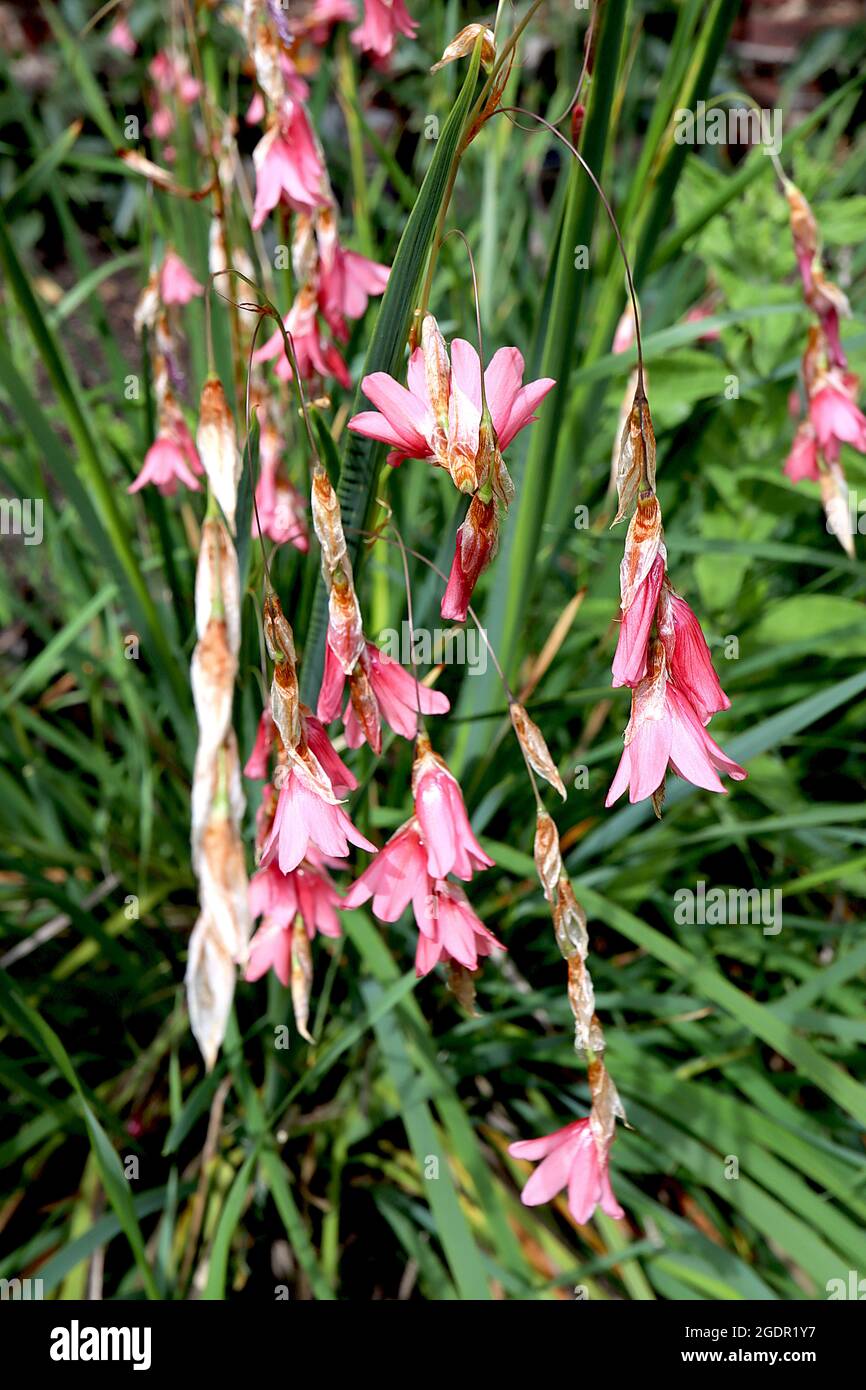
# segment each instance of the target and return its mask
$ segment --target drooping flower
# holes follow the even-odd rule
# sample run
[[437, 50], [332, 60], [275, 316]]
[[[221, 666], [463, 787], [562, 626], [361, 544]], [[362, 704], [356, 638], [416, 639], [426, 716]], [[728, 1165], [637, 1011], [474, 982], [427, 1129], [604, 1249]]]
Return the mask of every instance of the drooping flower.
[[[283, 443], [276, 429], [267, 420], [262, 426], [259, 444], [259, 476], [255, 496], [258, 521], [264, 534], [278, 544], [290, 543], [304, 554], [310, 549], [304, 497], [290, 480], [282, 475], [280, 466]], [[251, 523], [251, 533], [254, 538], [259, 534], [254, 513]]]
[[818, 445], [814, 427], [808, 419], [800, 423], [784, 468], [784, 473], [795, 484], [803, 480], [818, 481], [820, 476], [818, 458]]
[[852, 374], [843, 374], [831, 369], [823, 378], [820, 388], [809, 396], [809, 414], [819, 446], [829, 461], [838, 458], [841, 443], [846, 442], [861, 453], [866, 453], [866, 419], [856, 404], [856, 391], [859, 380]]
[[[335, 344], [325, 341], [318, 320], [318, 301], [315, 285], [309, 284], [302, 287], [284, 321], [285, 329], [291, 334], [301, 378], [307, 381], [317, 375], [323, 378], [333, 376], [346, 388], [352, 383], [345, 363]], [[292, 380], [292, 367], [286, 355], [283, 334], [278, 329], [253, 355], [254, 364], [276, 359], [275, 372], [282, 381]]]
[[[372, 746], [376, 752], [381, 751], [381, 729], [379, 715], [397, 733], [408, 739], [414, 739], [417, 733], [419, 707], [422, 715], [445, 714], [451, 706], [446, 696], [421, 684], [399, 664], [370, 642], [366, 642], [356, 664], [369, 684], [376, 709], [362, 721], [358, 716], [355, 700], [351, 694], [342, 713], [348, 747], [356, 748], [368, 740], [368, 733], [372, 734]], [[329, 641], [326, 642], [324, 675], [316, 712], [324, 724], [339, 716], [347, 676]]]
[[665, 574], [665, 561], [661, 555], [656, 555], [649, 572], [639, 585], [633, 602], [623, 614], [612, 669], [614, 689], [624, 686], [635, 687], [646, 674], [647, 652], [650, 635]]
[[243, 775], [252, 780], [265, 780], [268, 775], [268, 765], [273, 746], [274, 725], [269, 705], [263, 710], [258, 723], [256, 736], [252, 750], [243, 769]]
[[440, 606], [440, 615], [446, 620], [464, 622], [478, 579], [494, 558], [498, 547], [499, 525], [495, 500], [491, 498], [485, 501], [477, 493], [471, 500], [467, 513], [456, 534], [455, 551], [446, 587]]
[[128, 56], [134, 56], [138, 46], [125, 15], [121, 16], [114, 23], [108, 33], [108, 43], [117, 50]]
[[195, 492], [201, 487], [196, 477], [204, 472], [194, 443], [178, 407], [168, 394], [163, 406], [158, 436], [148, 450], [142, 468], [134, 481], [126, 490], [134, 494], [147, 484], [155, 484], [164, 496], [174, 495], [179, 481]]
[[722, 689], [713, 665], [710, 651], [697, 618], [689, 605], [666, 584], [662, 600], [666, 611], [660, 616], [659, 629], [666, 646], [669, 673], [678, 690], [686, 697], [704, 725], [708, 724], [714, 713], [730, 708], [731, 701]]
[[[452, 341], [450, 356], [434, 319], [428, 314], [422, 327], [422, 346], [415, 349], [409, 361], [406, 388], [385, 372], [370, 373], [362, 382], [362, 390], [377, 409], [357, 414], [349, 422], [349, 429], [392, 446], [387, 461], [395, 466], [407, 458], [425, 459], [447, 470], [461, 491], [474, 492], [480, 482], [475, 469], [482, 413], [479, 357], [473, 345], [459, 338]], [[500, 451], [504, 451], [522, 428], [534, 420], [534, 411], [556, 382], [545, 377], [522, 386], [524, 359], [517, 348], [505, 347], [496, 352], [485, 372], [485, 391]]]
[[426, 855], [417, 821], [413, 817], [396, 831], [349, 889], [344, 898], [344, 906], [356, 909], [372, 898], [372, 911], [381, 922], [393, 922], [398, 919], [411, 901], [423, 902], [428, 890], [429, 878]]
[[505, 950], [504, 946], [484, 925], [470, 906], [462, 889], [456, 885], [437, 880], [431, 882], [429, 891], [422, 902], [414, 901], [415, 920], [419, 930], [415, 961], [416, 975], [420, 978], [426, 975], [440, 962], [453, 962], [467, 970], [476, 971], [480, 960], [496, 950]]
[[509, 1153], [516, 1158], [541, 1162], [522, 1191], [521, 1200], [525, 1205], [534, 1206], [550, 1201], [562, 1190], [567, 1189], [569, 1211], [578, 1225], [588, 1222], [597, 1206], [614, 1219], [623, 1219], [624, 1213], [614, 1195], [610, 1181], [608, 1152], [602, 1151], [592, 1130], [590, 1119], [586, 1118], [574, 1122], [542, 1138], [515, 1142], [509, 1146]]
[[379, 921], [396, 922], [411, 901], [419, 936], [416, 952], [416, 971], [419, 977], [428, 974], [439, 961], [452, 961], [470, 971], [477, 970], [479, 960], [497, 949], [506, 949], [483, 924], [471, 908], [460, 887], [433, 876], [428, 870], [429, 848], [419, 820], [415, 816], [398, 830], [349, 890], [344, 899], [344, 907], [356, 908], [372, 898], [372, 909]]
[[256, 173], [256, 192], [252, 223], [253, 230], [259, 230], [268, 214], [282, 201], [295, 211], [308, 213], [327, 202], [325, 171], [306, 111], [300, 101], [287, 98], [279, 114], [254, 149], [253, 157]]
[[386, 62], [390, 57], [397, 40], [397, 34], [401, 33], [410, 38], [414, 38], [418, 25], [407, 12], [404, 0], [364, 0], [364, 16], [362, 22], [351, 33], [352, 42], [363, 52], [369, 53], [380, 63]]
[[349, 337], [345, 319], [360, 319], [366, 311], [369, 298], [383, 294], [389, 278], [390, 268], [337, 244], [330, 264], [323, 260], [320, 269], [318, 291], [318, 301], [322, 314], [335, 336], [343, 340]]
[[728, 757], [709, 735], [688, 698], [669, 678], [665, 653], [661, 640], [651, 643], [646, 676], [633, 691], [631, 717], [624, 736], [625, 744], [620, 762], [605, 801], [606, 806], [611, 806], [628, 787], [630, 802], [634, 803], [654, 796], [663, 786], [668, 767], [681, 778], [709, 791], [722, 793], [726, 790], [717, 774], [722, 771], [738, 781], [746, 777], [745, 770]]
[[350, 843], [373, 852], [376, 848], [353, 824], [333, 793], [326, 775], [323, 779], [321, 766], [315, 756], [308, 753], [306, 758], [294, 757], [275, 774], [275, 784], [278, 788], [278, 799], [272, 827], [263, 849], [261, 863], [263, 867], [275, 860], [284, 874], [296, 869], [312, 848], [335, 858], [348, 857]]
[[333, 26], [340, 22], [353, 22], [357, 16], [352, 0], [315, 0], [311, 10], [303, 17], [302, 22], [304, 35], [315, 45], [321, 45], [326, 42]]
[[468, 881], [476, 870], [492, 866], [494, 862], [483, 850], [472, 831], [459, 785], [442, 758], [434, 752], [427, 735], [418, 736], [412, 776], [415, 813], [425, 845], [429, 874], [435, 879], [443, 879], [452, 872], [460, 879]]
[[308, 857], [292, 872], [285, 875], [274, 861], [259, 870], [250, 879], [249, 901], [251, 916], [263, 919], [250, 944], [250, 955], [245, 977], [248, 982], [257, 980], [272, 968], [284, 987], [289, 984], [292, 954], [292, 932], [299, 917], [310, 940], [318, 933], [337, 938], [341, 933], [337, 912], [343, 902], [328, 874], [323, 858], [311, 849]]
[[174, 250], [168, 249], [160, 271], [160, 296], [164, 305], [186, 305], [195, 297], [204, 294], [203, 286], [197, 281], [180, 256]]

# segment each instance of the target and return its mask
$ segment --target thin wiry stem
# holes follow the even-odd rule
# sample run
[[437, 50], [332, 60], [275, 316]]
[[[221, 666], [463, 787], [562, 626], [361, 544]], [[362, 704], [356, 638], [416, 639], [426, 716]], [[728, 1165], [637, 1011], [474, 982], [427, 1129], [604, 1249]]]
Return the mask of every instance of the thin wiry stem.
[[415, 684], [416, 706], [418, 727], [422, 732], [425, 728], [423, 713], [421, 707], [420, 684], [418, 675], [415, 645], [415, 634], [412, 599], [406, 547], [399, 529], [394, 521], [393, 516], [389, 516], [389, 524], [400, 548], [406, 595], [410, 642], [410, 663]]
[[[523, 115], [539, 123], [564, 145], [578, 162], [591, 181], [602, 203], [615, 235], [624, 265], [635, 324], [638, 376], [637, 397], [645, 398], [643, 356], [639, 304], [635, 289], [632, 270], [619, 226], [611, 205], [598, 179], [584, 158], [570, 141], [546, 119], [528, 109], [517, 106], [498, 107], [492, 114]], [[518, 122], [513, 121], [517, 127], [523, 129]]]
[[238, 309], [256, 312], [262, 317], [269, 317], [273, 319], [282, 335], [287, 356], [291, 365], [294, 382], [298, 395], [312, 457], [316, 465], [321, 468], [322, 464], [311, 423], [308, 407], [302, 384], [292, 335], [286, 328], [280, 313], [261, 288], [250, 278], [232, 266], [227, 266], [224, 270], [213, 272], [211, 276], [212, 281], [219, 275], [233, 274], [260, 295], [263, 303], [236, 302], [226, 295], [216, 290], [220, 297]]

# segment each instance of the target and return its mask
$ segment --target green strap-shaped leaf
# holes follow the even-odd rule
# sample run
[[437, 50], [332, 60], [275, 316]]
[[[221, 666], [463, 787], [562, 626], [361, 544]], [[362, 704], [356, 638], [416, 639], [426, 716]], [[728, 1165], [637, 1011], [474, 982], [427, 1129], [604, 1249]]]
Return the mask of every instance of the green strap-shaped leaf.
[[[432, 160], [400, 240], [365, 359], [362, 377], [381, 370], [394, 376], [401, 364], [419, 281], [430, 250], [437, 219], [448, 192], [453, 163], [457, 159], [464, 128], [476, 89], [480, 62], [480, 47], [475, 49], [464, 84], [440, 134]], [[338, 492], [350, 555], [354, 562], [362, 539], [358, 532], [367, 522], [383, 447], [375, 441], [349, 433], [342, 460]], [[324, 587], [318, 588], [305, 644], [305, 659], [302, 677], [302, 696], [309, 704], [317, 690], [322, 674], [327, 607]], [[354, 403], [354, 413], [363, 409], [365, 401], [359, 384]]]

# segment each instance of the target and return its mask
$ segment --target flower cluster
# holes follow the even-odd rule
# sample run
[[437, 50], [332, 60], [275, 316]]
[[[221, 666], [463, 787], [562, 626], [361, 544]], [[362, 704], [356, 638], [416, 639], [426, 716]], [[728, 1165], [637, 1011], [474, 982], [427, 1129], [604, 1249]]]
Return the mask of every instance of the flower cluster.
[[719, 683], [699, 622], [686, 602], [675, 593], [668, 578], [660, 507], [655, 492], [655, 438], [646, 395], [640, 383], [622, 435], [617, 483], [620, 504], [616, 520], [620, 520], [635, 502], [620, 570], [621, 622], [612, 671], [614, 687], [626, 686], [632, 690], [631, 716], [625, 732], [623, 753], [605, 802], [609, 806], [628, 788], [631, 803], [651, 798], [659, 814], [668, 770], [708, 791], [724, 792], [720, 771], [740, 781], [747, 773], [724, 753], [705, 729], [713, 714], [730, 706]]
[[463, 339], [452, 340], [450, 354], [434, 317], [428, 313], [422, 322], [421, 343], [409, 358], [406, 387], [383, 371], [366, 376], [361, 383], [364, 393], [377, 409], [354, 415], [348, 427], [361, 435], [389, 444], [388, 462], [396, 467], [407, 458], [421, 459], [447, 471], [457, 489], [471, 497], [467, 514], [457, 533], [454, 559], [440, 611], [444, 618], [464, 622], [475, 585], [497, 550], [499, 528], [498, 511], [507, 508], [515, 493], [502, 454], [520, 431], [535, 418], [534, 411], [556, 382], [546, 377], [523, 385], [524, 359], [516, 347], [499, 349], [483, 373], [477, 351]]
[[844, 293], [825, 276], [820, 253], [817, 223], [806, 199], [796, 186], [789, 182], [786, 188], [794, 247], [806, 303], [818, 319], [810, 329], [802, 364], [802, 378], [808, 406], [807, 415], [800, 423], [783, 472], [795, 483], [807, 479], [819, 483], [828, 525], [848, 554], [854, 556], [853, 526], [849, 511], [847, 482], [840, 455], [843, 442], [866, 455], [866, 418], [857, 406], [859, 378], [847, 370], [847, 361], [840, 338], [840, 318], [850, 316], [850, 307]]
[[426, 735], [418, 736], [412, 778], [414, 815], [395, 833], [349, 891], [344, 904], [355, 908], [372, 898], [373, 913], [383, 922], [396, 921], [411, 901], [419, 935], [416, 953], [416, 971], [419, 976], [427, 975], [440, 960], [451, 964], [453, 972], [477, 970], [479, 959], [503, 947], [472, 910], [461, 887], [449, 881], [449, 874], [466, 883], [477, 870], [493, 866], [493, 860], [485, 853], [472, 832], [460, 788], [441, 757], [435, 753]]

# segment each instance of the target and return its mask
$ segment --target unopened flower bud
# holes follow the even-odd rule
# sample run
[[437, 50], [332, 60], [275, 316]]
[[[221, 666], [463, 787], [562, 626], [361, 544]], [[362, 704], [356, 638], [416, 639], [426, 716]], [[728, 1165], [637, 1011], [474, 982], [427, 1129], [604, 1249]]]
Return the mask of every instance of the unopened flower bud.
[[441, 616], [449, 620], [464, 621], [474, 588], [480, 575], [494, 557], [498, 542], [498, 525], [495, 500], [483, 501], [477, 493], [472, 499], [466, 517], [457, 532], [454, 558], [448, 582], [441, 606]]
[[221, 383], [218, 378], [213, 377], [205, 382], [200, 399], [199, 422], [196, 439], [199, 456], [206, 473], [210, 487], [226, 518], [230, 530], [234, 535], [238, 485], [242, 464], [237, 442], [234, 421]]

